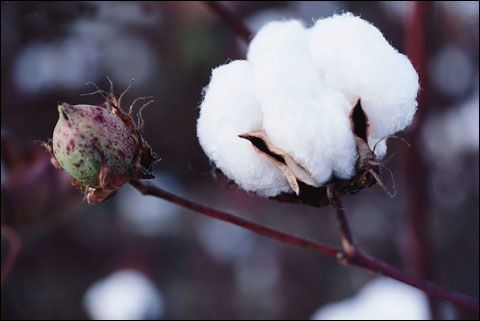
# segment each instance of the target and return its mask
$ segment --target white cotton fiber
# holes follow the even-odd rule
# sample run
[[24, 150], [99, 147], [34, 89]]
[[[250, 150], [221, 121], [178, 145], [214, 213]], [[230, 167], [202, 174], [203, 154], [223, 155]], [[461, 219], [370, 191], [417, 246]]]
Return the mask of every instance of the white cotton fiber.
[[282, 192], [287, 192], [291, 191], [287, 181], [278, 167], [271, 161], [255, 152], [250, 141], [239, 137], [239, 134], [262, 129], [262, 114], [260, 106], [254, 96], [252, 87], [253, 79], [251, 67], [247, 61], [233, 61], [226, 65], [214, 69], [202, 104], [197, 126], [197, 134], [202, 147], [210, 159], [228, 177], [233, 180], [242, 188], [247, 191], [251, 191], [267, 197], [274, 196]]
[[403, 129], [411, 123], [417, 105], [416, 98], [419, 89], [418, 76], [409, 59], [391, 46], [378, 29], [368, 22], [349, 13], [316, 21], [315, 26], [311, 29], [309, 48], [313, 60], [329, 86], [344, 93], [351, 100], [359, 98], [371, 125], [369, 143], [372, 148], [376, 141], [383, 136], [391, 135]]
[[248, 54], [248, 60], [252, 64], [254, 79], [254, 92], [261, 106], [264, 118], [263, 127], [274, 146], [284, 151], [309, 172], [317, 183], [321, 185], [330, 179], [332, 172], [338, 177], [347, 178], [353, 176], [356, 157], [355, 143], [347, 116], [350, 105], [343, 95], [326, 87], [308, 53], [308, 31], [297, 21], [273, 22], [264, 26], [251, 43]]
[[323, 185], [333, 176], [349, 180], [355, 173], [355, 164], [358, 157], [349, 115], [359, 99], [370, 124], [368, 142], [371, 148], [379, 141], [375, 153], [381, 158], [386, 152], [386, 144], [382, 137], [396, 133], [411, 123], [417, 105], [418, 77], [409, 59], [390, 46], [379, 30], [365, 21], [348, 13], [317, 21], [311, 29], [305, 28], [303, 24], [295, 20], [267, 23], [257, 34], [250, 44], [246, 61], [235, 61], [214, 70], [202, 104], [197, 127], [200, 143], [211, 161], [242, 188], [266, 196], [275, 196], [282, 192], [293, 192], [283, 174], [273, 161], [257, 153], [251, 143], [237, 135], [256, 130], [264, 130], [273, 147], [287, 154], [310, 174], [317, 185]]

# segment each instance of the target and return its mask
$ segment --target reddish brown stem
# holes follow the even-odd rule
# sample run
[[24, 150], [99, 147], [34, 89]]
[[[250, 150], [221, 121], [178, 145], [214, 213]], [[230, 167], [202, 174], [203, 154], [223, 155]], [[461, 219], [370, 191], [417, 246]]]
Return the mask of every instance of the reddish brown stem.
[[247, 43], [249, 43], [252, 37], [252, 34], [248, 27], [232, 12], [225, 7], [221, 2], [217, 1], [205, 1], [208, 7], [226, 23], [234, 32], [238, 36]]
[[[414, 147], [405, 151], [403, 163], [408, 185], [407, 191], [408, 203], [406, 216], [407, 220], [403, 253], [408, 267], [422, 277], [431, 279], [433, 275], [433, 266], [431, 262], [432, 252], [428, 236], [428, 221], [430, 202], [427, 191], [428, 190], [426, 174], [428, 170], [418, 149], [419, 143], [419, 130], [424, 122], [428, 105], [424, 104], [426, 80], [425, 75], [425, 28], [428, 10], [426, 6], [430, 5], [419, 0], [410, 4], [409, 12], [405, 26], [405, 51], [417, 71], [422, 89], [418, 96], [418, 108], [415, 125], [406, 138]], [[433, 298], [429, 298], [430, 311], [433, 319], [440, 319], [438, 306]]]
[[217, 219], [245, 228], [254, 232], [282, 242], [295, 245], [306, 248], [312, 249], [326, 255], [335, 257], [338, 254], [339, 250], [329, 246], [320, 244], [306, 239], [301, 238], [278, 231], [258, 224], [225, 212], [219, 211], [201, 204], [187, 200], [145, 182], [137, 181], [130, 182], [130, 184], [144, 195], [150, 195], [155, 196], [204, 215]]
[[327, 184], [327, 196], [330, 201], [331, 206], [336, 210], [337, 218], [339, 224], [341, 241], [343, 250], [345, 254], [349, 257], [354, 256], [356, 251], [356, 245], [353, 238], [345, 213], [344, 207], [340, 197], [336, 192], [333, 184]]
[[337, 203], [336, 208], [337, 218], [339, 222], [340, 226], [340, 232], [343, 250], [349, 256], [353, 256], [356, 251], [356, 247], [347, 219], [345, 215], [344, 209], [340, 200]]
[[417, 277], [411, 274], [392, 267], [385, 263], [358, 250], [351, 254], [336, 248], [306, 239], [295, 236], [270, 228], [261, 225], [233, 215], [225, 212], [219, 211], [195, 202], [190, 201], [161, 189], [146, 182], [138, 181], [132, 181], [130, 184], [140, 192], [145, 195], [155, 196], [196, 212], [220, 220], [245, 228], [251, 231], [285, 243], [313, 250], [338, 259], [343, 263], [354, 265], [373, 272], [395, 279], [424, 291], [430, 296], [446, 300], [468, 310], [479, 311], [479, 305], [478, 300], [456, 292], [445, 289], [434, 283]]
[[[427, 185], [425, 173], [428, 172], [424, 162], [416, 147], [417, 145], [420, 123], [423, 122], [426, 108], [423, 103], [424, 90], [420, 90], [418, 100], [419, 106], [416, 118], [416, 125], [412, 131], [408, 134], [407, 139], [412, 143], [413, 148], [406, 150], [403, 162], [409, 186], [407, 190], [408, 194], [407, 231], [406, 235], [405, 254], [407, 262], [410, 267], [421, 275], [428, 277], [431, 273], [429, 253], [428, 248], [427, 227], [429, 207], [429, 199], [427, 193]], [[420, 82], [424, 87], [424, 41], [423, 34], [425, 14], [425, 4], [422, 2], [412, 2], [409, 17], [406, 26], [406, 52], [414, 65], [419, 75]]]

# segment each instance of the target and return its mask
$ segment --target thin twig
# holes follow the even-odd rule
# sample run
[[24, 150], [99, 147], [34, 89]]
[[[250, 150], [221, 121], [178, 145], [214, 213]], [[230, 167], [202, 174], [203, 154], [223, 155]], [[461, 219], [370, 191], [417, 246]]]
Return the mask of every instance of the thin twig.
[[357, 266], [362, 268], [397, 280], [410, 285], [419, 289], [431, 296], [448, 301], [468, 310], [479, 311], [479, 305], [478, 300], [454, 291], [448, 290], [432, 282], [417, 277], [407, 272], [395, 268], [375, 258], [370, 256], [357, 248], [353, 255], [348, 255], [342, 250], [333, 247], [285, 233], [218, 210], [188, 200], [168, 192], [146, 182], [137, 180], [129, 183], [135, 188], [144, 195], [149, 195], [157, 197], [204, 215], [217, 219], [242, 227], [251, 231], [288, 244], [294, 245], [319, 252], [325, 255], [337, 258], [340, 262]]
[[337, 194], [335, 190], [334, 184], [327, 184], [327, 195], [330, 201], [331, 206], [336, 210], [337, 218], [339, 225], [340, 231], [340, 235], [342, 246], [344, 253], [347, 257], [351, 257], [355, 255], [356, 251], [356, 245], [353, 238], [348, 222], [345, 215], [345, 211], [341, 199]]
[[132, 181], [130, 184], [144, 195], [152, 195], [207, 216], [217, 219], [245, 228], [259, 234], [275, 239], [282, 242], [312, 249], [326, 255], [336, 257], [340, 250], [305, 239], [284, 233], [241, 218], [225, 212], [219, 211], [195, 202], [190, 201], [175, 195], [143, 181]]
[[343, 205], [340, 199], [336, 200], [335, 208], [336, 212], [338, 221], [340, 226], [340, 233], [342, 245], [344, 251], [348, 258], [349, 257], [354, 256], [357, 250], [357, 247], [355, 243], [348, 223]]
[[224, 20], [226, 24], [232, 28], [236, 35], [243, 39], [248, 44], [252, 38], [252, 33], [246, 25], [232, 12], [225, 7], [221, 2], [217, 1], [204, 1], [211, 10], [223, 20]]

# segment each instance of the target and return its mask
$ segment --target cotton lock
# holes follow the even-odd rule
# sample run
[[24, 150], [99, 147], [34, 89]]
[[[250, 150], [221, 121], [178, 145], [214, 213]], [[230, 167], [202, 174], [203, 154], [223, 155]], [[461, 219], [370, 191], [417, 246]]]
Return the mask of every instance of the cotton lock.
[[356, 175], [356, 163], [359, 156], [356, 135], [352, 118], [354, 107], [360, 105], [366, 121], [365, 141], [380, 159], [386, 152], [385, 136], [391, 135], [403, 129], [411, 123], [417, 106], [416, 97], [419, 89], [418, 76], [409, 59], [391, 46], [378, 29], [368, 22], [350, 13], [346, 13], [317, 21], [312, 28], [307, 28], [297, 20], [269, 22], [260, 30], [250, 44], [246, 60], [233, 61], [213, 70], [210, 82], [206, 88], [197, 125], [197, 132], [200, 143], [210, 160], [228, 177], [245, 190], [262, 196], [271, 197], [284, 193], [298, 192], [291, 176], [313, 187], [323, 186], [333, 178], [349, 179]]

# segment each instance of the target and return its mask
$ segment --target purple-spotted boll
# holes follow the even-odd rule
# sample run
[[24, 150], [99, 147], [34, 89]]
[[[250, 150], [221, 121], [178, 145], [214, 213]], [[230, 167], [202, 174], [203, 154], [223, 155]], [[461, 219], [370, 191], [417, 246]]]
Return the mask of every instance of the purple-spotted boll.
[[81, 105], [70, 105], [64, 102], [58, 106], [59, 119], [55, 128], [52, 143], [42, 143], [52, 155], [51, 161], [56, 168], [64, 170], [73, 177], [72, 185], [81, 189], [85, 194], [86, 201], [90, 204], [99, 203], [114, 195], [117, 189], [124, 184], [134, 180], [153, 178], [152, 167], [158, 158], [143, 138], [141, 134], [143, 127], [143, 120], [139, 111], [136, 125], [131, 115], [132, 105], [128, 113], [124, 112], [120, 107], [120, 103], [114, 96], [112, 92], [107, 95], [104, 91], [98, 90], [106, 100], [105, 106]]
[[91, 187], [100, 188], [99, 176], [102, 166], [109, 166], [113, 173], [124, 173], [129, 169], [136, 151], [136, 143], [131, 129], [115, 114], [106, 108], [92, 105], [71, 105], [65, 103], [58, 105], [59, 119], [53, 133], [53, 149], [56, 159], [62, 168], [81, 183]]

